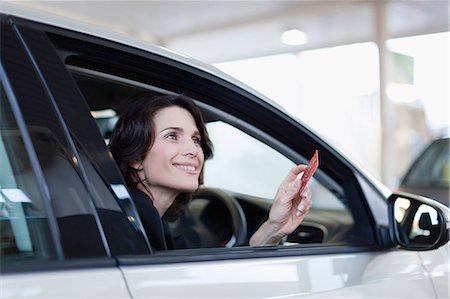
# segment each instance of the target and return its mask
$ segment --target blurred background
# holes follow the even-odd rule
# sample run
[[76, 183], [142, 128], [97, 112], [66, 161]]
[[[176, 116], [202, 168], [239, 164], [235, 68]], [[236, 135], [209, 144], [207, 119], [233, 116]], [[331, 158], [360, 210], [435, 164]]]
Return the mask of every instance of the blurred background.
[[[173, 50], [213, 65], [249, 85], [281, 105], [291, 114], [299, 119], [389, 187], [396, 188], [411, 163], [431, 141], [449, 134], [449, 40], [449, 2], [445, 0], [429, 1], [388, 0], [304, 1], [208, 1], [9, 1], [132, 36]], [[448, 145], [445, 150], [448, 162]]]

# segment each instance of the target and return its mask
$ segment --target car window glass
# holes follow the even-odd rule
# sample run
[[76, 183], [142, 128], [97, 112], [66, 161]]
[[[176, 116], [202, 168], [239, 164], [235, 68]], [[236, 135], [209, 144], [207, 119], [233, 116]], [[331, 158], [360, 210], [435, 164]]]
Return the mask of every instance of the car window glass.
[[[50, 206], [56, 218], [56, 223], [58, 227], [53, 229], [59, 230], [58, 240], [66, 258], [107, 256], [106, 250], [98, 224], [98, 217], [92, 203], [92, 199], [82, 178], [80, 160], [70, 142], [69, 136], [62, 126], [61, 118], [57, 114], [57, 109], [42, 90], [33, 78], [33, 73], [28, 73], [27, 86], [20, 86], [14, 90], [21, 114], [34, 151], [36, 155], [33, 162], [42, 170], [44, 187], [48, 192]], [[13, 77], [12, 84], [24, 83], [19, 78]]]
[[84, 165], [90, 189], [93, 193], [93, 199], [108, 242], [109, 247], [113, 255], [135, 254], [148, 254], [149, 252], [146, 242], [140, 228], [139, 219], [131, 203], [130, 196], [124, 185], [120, 184], [114, 184], [110, 186], [111, 190], [107, 188], [107, 186], [104, 180], [86, 156], [82, 149], [78, 147], [80, 155], [81, 161]]
[[106, 254], [103, 242], [97, 225], [96, 216], [91, 203], [91, 197], [86, 188], [79, 174], [73, 167], [79, 163], [75, 156], [71, 155], [49, 128], [39, 126], [31, 128], [29, 132], [31, 137], [50, 191], [51, 201], [52, 207], [56, 217], [60, 232], [61, 243], [66, 257], [72, 258], [86, 256], [101, 256]]
[[448, 187], [450, 183], [449, 173], [450, 171], [450, 156], [448, 139], [442, 139], [444, 140], [439, 140], [431, 144], [419, 158], [406, 177], [404, 182], [407, 185], [443, 187]]
[[25, 260], [48, 260], [56, 258], [55, 249], [42, 199], [37, 184], [23, 141], [2, 87], [1, 91], [0, 108], [0, 162], [1, 166], [0, 179], [0, 243], [1, 263], [18, 262]]

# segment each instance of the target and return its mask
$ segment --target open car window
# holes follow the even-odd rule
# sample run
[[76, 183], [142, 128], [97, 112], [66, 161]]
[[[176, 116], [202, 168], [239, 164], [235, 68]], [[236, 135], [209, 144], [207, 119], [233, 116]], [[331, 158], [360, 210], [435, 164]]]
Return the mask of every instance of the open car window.
[[[207, 123], [207, 128], [214, 145], [214, 157], [205, 163], [205, 182], [203, 188], [210, 190], [219, 190], [236, 200], [246, 226], [246, 241], [267, 218], [271, 203], [279, 185], [289, 171], [296, 163], [276, 149], [277, 141], [255, 127], [251, 126], [240, 120], [203, 102], [198, 102]], [[301, 225], [285, 241], [285, 245], [314, 244], [342, 244], [365, 243], [364, 238], [355, 227], [355, 222], [347, 203], [347, 199], [341, 187], [322, 172], [319, 177], [327, 179], [321, 182], [316, 177], [310, 181], [309, 186], [313, 193], [313, 207]], [[70, 66], [70, 70], [90, 106], [93, 115], [106, 143], [122, 109], [132, 95], [143, 91], [152, 92], [156, 95], [173, 93], [160, 88], [112, 75], [76, 67]], [[237, 245], [231, 227], [232, 212], [226, 212], [225, 208], [207, 198], [192, 201], [189, 209], [190, 217], [195, 217], [197, 221], [203, 222], [200, 227], [186, 229], [187, 224], [193, 219], [181, 220], [168, 226], [176, 237], [183, 233], [191, 239], [201, 239], [192, 243], [189, 248], [246, 245], [244, 241]], [[310, 157], [302, 157], [302, 163], [306, 163]], [[214, 227], [214, 232], [206, 232], [210, 227]]]

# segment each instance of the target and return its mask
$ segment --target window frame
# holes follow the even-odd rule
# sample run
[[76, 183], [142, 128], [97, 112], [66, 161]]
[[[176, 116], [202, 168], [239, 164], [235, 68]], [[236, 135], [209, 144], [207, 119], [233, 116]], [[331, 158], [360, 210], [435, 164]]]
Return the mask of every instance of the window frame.
[[[63, 256], [63, 251], [59, 239], [59, 230], [56, 223], [56, 219], [50, 204], [50, 195], [44, 177], [43, 172], [41, 168], [28, 131], [27, 126], [18, 103], [18, 98], [22, 97], [14, 92], [20, 82], [14, 79], [18, 74], [14, 75], [15, 71], [12, 64], [8, 67], [12, 59], [9, 54], [10, 51], [15, 52], [16, 55], [23, 59], [27, 56], [24, 52], [11, 27], [7, 22], [6, 18], [1, 15], [0, 24], [2, 39], [2, 48], [0, 52], [0, 79], [5, 93], [5, 97], [9, 103], [24, 144], [31, 166], [43, 204], [48, 221], [54, 248], [55, 248], [57, 259], [61, 260]], [[34, 75], [30, 65], [26, 62], [22, 62], [26, 65], [26, 69], [21, 71], [26, 74]], [[32, 81], [30, 88], [43, 92], [40, 85], [36, 81]], [[5, 40], [8, 40], [8, 48], [11, 49], [4, 51]], [[10, 265], [5, 265], [7, 270]]]
[[[0, 14], [1, 20], [2, 45], [0, 69], [0, 79], [5, 91], [6, 98], [10, 105], [30, 161], [32, 171], [35, 177], [38, 190], [41, 196], [50, 230], [52, 242], [56, 252], [56, 259], [48, 260], [33, 260], [25, 262], [2, 264], [2, 272], [9, 273], [49, 270], [57, 270], [71, 268], [97, 267], [108, 267], [116, 265], [115, 261], [108, 256], [104, 242], [100, 241], [101, 248], [105, 249], [104, 254], [96, 257], [81, 257], [76, 260], [66, 258], [61, 242], [61, 234], [51, 202], [50, 188], [45, 175], [33, 141], [30, 135], [29, 128], [33, 120], [44, 119], [51, 113], [58, 111], [48, 96], [45, 83], [40, 76], [39, 70], [36, 66], [17, 29], [10, 17]], [[41, 105], [50, 107], [46, 115], [42, 110], [26, 109], [33, 103], [29, 103], [30, 98], [33, 98], [32, 102], [37, 100]], [[53, 125], [60, 137], [64, 127], [59, 118]], [[99, 225], [94, 225], [92, 229], [99, 232]], [[70, 141], [67, 137], [63, 137], [64, 142], [68, 143]], [[89, 262], [84, 262], [85, 258]], [[30, 97], [30, 91], [33, 96]]]
[[[116, 165], [102, 140], [101, 135], [91, 115], [88, 107], [83, 97], [64, 64], [62, 64], [55, 49], [45, 33], [35, 28], [19, 24], [18, 29], [34, 60], [36, 65], [39, 69], [42, 80], [46, 82], [46, 88], [56, 111], [58, 111], [61, 123], [72, 146], [72, 150], [77, 158], [80, 175], [91, 198], [91, 204], [95, 211], [97, 225], [100, 231], [108, 255], [121, 254], [149, 254], [151, 250], [134, 205], [126, 191], [125, 184]], [[102, 226], [102, 221], [113, 221], [114, 225]], [[103, 182], [103, 184], [95, 185], [91, 182], [95, 180]], [[118, 226], [129, 231], [119, 231]]]

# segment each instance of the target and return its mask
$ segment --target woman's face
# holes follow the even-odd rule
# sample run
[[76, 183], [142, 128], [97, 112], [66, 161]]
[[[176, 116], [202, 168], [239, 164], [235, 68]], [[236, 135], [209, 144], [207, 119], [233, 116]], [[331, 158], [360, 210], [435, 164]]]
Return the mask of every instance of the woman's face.
[[153, 117], [154, 129], [154, 143], [147, 153], [140, 167], [144, 169], [139, 173], [142, 179], [146, 180], [152, 192], [157, 192], [166, 191], [179, 193], [184, 192], [194, 192], [198, 187], [198, 179], [204, 163], [204, 155], [201, 146], [200, 134], [196, 126], [193, 116], [186, 110], [177, 106], [160, 109]]

